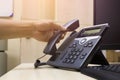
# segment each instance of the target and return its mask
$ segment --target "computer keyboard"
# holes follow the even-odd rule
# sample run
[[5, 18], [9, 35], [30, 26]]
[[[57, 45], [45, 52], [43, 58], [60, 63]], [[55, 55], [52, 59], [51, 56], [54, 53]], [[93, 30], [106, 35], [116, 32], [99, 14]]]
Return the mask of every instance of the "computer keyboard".
[[82, 73], [95, 78], [99, 80], [120, 80], [120, 64], [111, 64], [109, 65], [95, 66], [90, 66], [81, 70]]

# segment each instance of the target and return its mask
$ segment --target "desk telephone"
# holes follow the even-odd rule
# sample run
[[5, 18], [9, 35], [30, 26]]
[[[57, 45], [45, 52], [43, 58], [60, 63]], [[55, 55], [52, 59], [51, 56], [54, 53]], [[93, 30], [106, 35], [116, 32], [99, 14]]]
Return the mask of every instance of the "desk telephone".
[[[93, 27], [84, 28], [78, 32], [74, 30], [77, 29], [79, 26], [79, 21], [80, 20], [77, 19], [73, 20], [62, 26], [66, 27], [67, 31], [72, 31], [72, 32], [61, 45], [57, 50], [56, 45], [56, 43], [57, 41], [64, 32], [60, 31], [57, 32], [50, 40], [45, 48], [43, 52], [46, 54], [52, 55], [50, 59], [48, 60], [46, 64], [49, 65], [60, 68], [67, 68], [79, 70], [87, 66], [91, 61], [93, 57], [99, 48], [100, 47], [101, 39], [108, 27], [108, 24], [103, 24], [97, 25], [91, 26]], [[37, 68], [39, 66], [36, 62], [35, 64], [35, 68]]]

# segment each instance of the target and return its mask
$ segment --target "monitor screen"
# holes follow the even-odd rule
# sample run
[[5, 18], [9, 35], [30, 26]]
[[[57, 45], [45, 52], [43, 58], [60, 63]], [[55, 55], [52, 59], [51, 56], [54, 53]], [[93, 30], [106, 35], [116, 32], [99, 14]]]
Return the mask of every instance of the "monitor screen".
[[94, 23], [95, 25], [98, 24], [108, 23], [110, 26], [110, 28], [109, 29], [103, 37], [102, 40], [102, 45], [101, 43], [102, 47], [101, 48], [106, 50], [107, 49], [113, 50], [120, 49], [120, 8], [119, 10], [120, 6], [120, 0], [94, 0]]

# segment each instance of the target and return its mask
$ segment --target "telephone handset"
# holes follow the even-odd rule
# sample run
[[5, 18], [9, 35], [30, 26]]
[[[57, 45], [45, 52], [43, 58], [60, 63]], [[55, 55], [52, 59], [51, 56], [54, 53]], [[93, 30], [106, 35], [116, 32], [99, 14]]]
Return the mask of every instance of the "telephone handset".
[[[64, 32], [60, 31], [58, 31], [54, 34], [56, 35], [53, 35], [51, 39], [49, 41], [43, 52], [46, 54], [54, 55], [57, 49], [56, 48], [56, 44], [57, 42], [60, 38], [63, 33], [64, 35]], [[79, 20], [77, 19], [73, 19], [75, 20], [72, 20], [62, 26], [66, 28], [66, 31], [73, 31], [79, 27]]]
[[85, 28], [84, 27], [81, 31], [73, 33], [69, 36], [57, 50], [56, 49], [53, 55], [52, 53], [52, 56], [47, 62], [48, 65], [51, 65], [55, 67], [66, 68], [81, 70], [82, 68], [87, 67], [87, 66], [91, 61], [93, 57], [99, 48], [100, 46], [102, 36], [104, 35], [109, 26], [108, 24], [102, 24], [98, 25], [95, 25], [91, 27]]

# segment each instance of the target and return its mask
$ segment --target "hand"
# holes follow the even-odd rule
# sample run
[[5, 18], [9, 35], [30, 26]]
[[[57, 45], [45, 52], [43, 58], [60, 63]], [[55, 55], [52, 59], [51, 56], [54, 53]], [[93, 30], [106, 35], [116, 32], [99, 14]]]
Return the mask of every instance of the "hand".
[[60, 31], [64, 31], [66, 29], [61, 26], [53, 22], [49, 21], [47, 22], [35, 23], [35, 28], [36, 26], [35, 30], [36, 29], [33, 33], [33, 37], [38, 40], [41, 41], [43, 41], [48, 42], [50, 38], [54, 35], [55, 31], [62, 30]]

